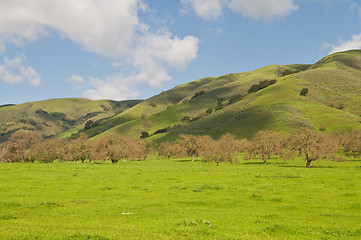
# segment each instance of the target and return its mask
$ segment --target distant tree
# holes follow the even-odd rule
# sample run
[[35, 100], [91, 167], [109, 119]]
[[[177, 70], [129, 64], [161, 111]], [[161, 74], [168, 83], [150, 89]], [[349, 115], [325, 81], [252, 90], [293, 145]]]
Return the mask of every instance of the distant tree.
[[61, 160], [63, 159], [62, 145], [63, 147], [66, 143], [68, 141], [64, 139], [47, 139], [30, 147], [29, 152], [28, 161], [32, 162], [37, 161], [50, 163], [58, 159]]
[[83, 163], [87, 160], [91, 161], [90, 155], [91, 157], [92, 149], [93, 145], [92, 144], [92, 140], [86, 135], [87, 134], [81, 133], [79, 138], [71, 140], [69, 143], [68, 156], [68, 160], [75, 161], [73, 162], [80, 161]]
[[196, 155], [197, 157], [201, 150], [202, 144], [199, 137], [197, 136], [189, 135], [185, 135], [181, 134], [176, 142], [176, 143], [180, 145], [187, 154], [187, 155], [192, 157], [192, 161], [194, 161]]
[[247, 151], [250, 156], [260, 156], [263, 161], [263, 163], [267, 163], [267, 159], [271, 159], [270, 158], [275, 155], [280, 155], [282, 151], [282, 139], [280, 134], [272, 131], [270, 130], [266, 130], [262, 131], [259, 131], [254, 137], [252, 141], [248, 146], [248, 147]]
[[191, 122], [191, 118], [189, 116], [185, 116], [180, 120], [183, 122], [187, 123]]
[[153, 133], [155, 134], [153, 135], [157, 134], [167, 132], [167, 129], [165, 128], [161, 129], [159, 129]]
[[354, 129], [353, 131], [349, 133], [345, 133], [340, 137], [341, 139], [345, 154], [348, 156], [358, 157], [361, 156], [361, 129]]
[[222, 162], [227, 162], [232, 163], [234, 158], [235, 153], [236, 153], [239, 148], [238, 143], [233, 135], [232, 135], [228, 133], [224, 135], [223, 135], [220, 140], [217, 141], [212, 139], [208, 136], [203, 137], [201, 141], [203, 144], [201, 155], [202, 155], [202, 161], [204, 162], [211, 161], [215, 161], [217, 165], [217, 166]]
[[28, 131], [16, 131], [10, 138], [3, 146], [3, 151], [2, 155], [3, 161], [10, 162], [17, 162], [26, 161], [28, 160], [29, 148], [41, 142], [42, 138], [40, 132]]
[[190, 99], [193, 99], [203, 95], [207, 93], [203, 90], [202, 91], [196, 92], [196, 94]]
[[158, 154], [167, 158], [174, 157], [186, 156], [187, 154], [185, 150], [181, 145], [176, 142], [164, 142], [160, 144], [158, 148]]
[[302, 88], [300, 94], [302, 96], [306, 96], [308, 94], [309, 90], [308, 88]]
[[306, 167], [310, 167], [312, 161], [315, 161], [322, 158], [327, 158], [331, 160], [340, 160], [340, 159], [335, 152], [339, 148], [339, 144], [334, 138], [329, 135], [325, 133], [320, 133], [310, 129], [306, 128], [301, 128], [292, 134], [288, 140], [289, 143], [292, 150], [298, 151], [300, 155], [303, 155], [306, 162]]
[[215, 112], [216, 111], [220, 110], [224, 108], [223, 99], [224, 98], [218, 98], [217, 103], [215, 108]]
[[109, 160], [113, 163], [117, 163], [118, 161], [122, 159], [126, 160], [145, 159], [147, 153], [146, 144], [143, 140], [135, 141], [132, 140], [123, 136], [120, 136], [114, 133], [107, 136], [96, 141], [94, 147], [92, 158], [95, 159]]
[[248, 93], [253, 93], [259, 91], [260, 89], [258, 84], [254, 84], [249, 88]]
[[140, 137], [143, 139], [144, 139], [149, 137], [149, 133], [145, 131], [142, 132]]
[[209, 108], [206, 110], [206, 114], [211, 114], [213, 112], [213, 108]]
[[88, 120], [85, 125], [84, 130], [88, 130], [88, 129], [92, 128], [93, 121], [92, 120]]

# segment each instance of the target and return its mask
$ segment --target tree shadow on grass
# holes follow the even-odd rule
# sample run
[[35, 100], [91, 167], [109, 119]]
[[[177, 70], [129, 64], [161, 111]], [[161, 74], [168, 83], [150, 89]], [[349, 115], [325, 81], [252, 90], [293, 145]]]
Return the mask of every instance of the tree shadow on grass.
[[[299, 165], [285, 165], [280, 167], [295, 168], [303, 168], [307, 169], [307, 168], [307, 167], [302, 165], [303, 166]], [[319, 168], [323, 169], [321, 168], [340, 168], [336, 166], [311, 166], [309, 167], [308, 167], [310, 169]]]
[[269, 162], [265, 163], [261, 162], [246, 162], [242, 164], [249, 165], [283, 165], [286, 163], [280, 162]]

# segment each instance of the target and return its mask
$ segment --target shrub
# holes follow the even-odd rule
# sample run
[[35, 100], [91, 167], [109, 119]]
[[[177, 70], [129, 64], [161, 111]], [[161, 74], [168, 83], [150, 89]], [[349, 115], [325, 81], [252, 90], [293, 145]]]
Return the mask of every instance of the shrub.
[[141, 134], [141, 138], [144, 139], [149, 137], [149, 133], [145, 131], [144, 130]]
[[167, 129], [165, 128], [163, 129], [158, 129], [154, 134], [154, 135], [157, 134], [167, 132]]
[[229, 104], [232, 104], [241, 100], [242, 99], [242, 95], [234, 95], [236, 96], [232, 96], [228, 101]]
[[301, 96], [306, 96], [308, 94], [309, 90], [308, 88], [302, 88], [301, 92], [300, 93]]
[[248, 93], [253, 93], [259, 91], [260, 89], [259, 90], [259, 85], [257, 84], [253, 84], [248, 91]]
[[213, 112], [213, 108], [209, 108], [206, 110], [206, 114], [211, 114]]
[[207, 93], [203, 90], [198, 92], [190, 99], [193, 99], [203, 95]]

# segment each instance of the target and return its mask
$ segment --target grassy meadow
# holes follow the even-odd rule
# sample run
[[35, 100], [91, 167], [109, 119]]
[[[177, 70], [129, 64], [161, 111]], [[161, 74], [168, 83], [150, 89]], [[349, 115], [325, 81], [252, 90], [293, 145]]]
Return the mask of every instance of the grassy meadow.
[[233, 165], [224, 163], [217, 167], [213, 162], [202, 165], [201, 161], [192, 162], [187, 159], [162, 159], [154, 157], [144, 161], [122, 162], [115, 164], [105, 164], [55, 163], [50, 164], [32, 163], [0, 163], [0, 239], [159, 239], [361, 239], [361, 160], [355, 160], [339, 163], [324, 161], [315, 162], [313, 168], [304, 168], [305, 163], [299, 159], [286, 162], [274, 159], [265, 165], [256, 160], [244, 161]]

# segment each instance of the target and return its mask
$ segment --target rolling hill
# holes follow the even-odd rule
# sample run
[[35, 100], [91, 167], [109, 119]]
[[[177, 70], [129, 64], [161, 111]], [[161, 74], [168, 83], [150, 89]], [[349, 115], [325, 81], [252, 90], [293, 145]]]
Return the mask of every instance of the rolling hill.
[[[239, 137], [251, 138], [257, 131], [265, 129], [288, 132], [304, 126], [323, 131], [348, 130], [361, 127], [361, 51], [355, 50], [330, 55], [311, 65], [298, 64], [294, 65], [271, 65], [252, 71], [202, 79], [194, 81], [181, 85], [152, 97], [106, 121], [102, 124], [86, 131], [90, 136], [102, 136], [112, 132], [137, 137], [144, 131], [149, 133], [151, 139], [157, 142], [173, 139], [180, 133], [189, 134], [210, 135], [214, 138], [218, 138], [229, 131]], [[258, 84], [265, 80], [270, 81], [276, 79], [275, 83], [256, 92], [249, 92], [252, 85]], [[305, 96], [300, 96], [301, 88], [307, 88], [310, 92]]]
[[[161, 93], [143, 101], [123, 102], [119, 103], [120, 108], [114, 106], [119, 102], [109, 101], [92, 101], [84, 99], [77, 99], [78, 103], [73, 106], [72, 99], [52, 100], [15, 106], [8, 106], [0, 108], [0, 126], [8, 132], [25, 127], [29, 129], [40, 130], [49, 135], [57, 134], [61, 137], [77, 136], [79, 131], [83, 131], [91, 137], [99, 138], [113, 132], [123, 135], [138, 138], [143, 131], [150, 134], [150, 139], [158, 143], [163, 141], [175, 139], [179, 134], [209, 135], [216, 139], [228, 132], [233, 134], [240, 138], [250, 138], [260, 130], [269, 129], [290, 132], [300, 127], [310, 127], [320, 131], [349, 130], [356, 128], [361, 128], [361, 50], [354, 50], [330, 55], [313, 64], [271, 65], [252, 71], [205, 78], [190, 82]], [[61, 104], [61, 112], [53, 101], [65, 101]], [[303, 88], [308, 88], [308, 93], [304, 96], [299, 94]], [[13, 111], [11, 118], [5, 118], [5, 113]], [[85, 129], [84, 125], [88, 120], [92, 120]], [[75, 105], [82, 110], [74, 110]], [[76, 121], [72, 125], [68, 120]], [[64, 114], [66, 118], [62, 118], [60, 113]], [[45, 115], [38, 109], [47, 112]], [[27, 112], [23, 109], [32, 109]], [[15, 121], [15, 125], [10, 124]]]
[[113, 116], [122, 112], [139, 103], [141, 100], [123, 101], [99, 100], [95, 101], [77, 98], [65, 98], [63, 99], [53, 99], [36, 102], [32, 102], [16, 105], [8, 105], [0, 106], [0, 141], [6, 141], [12, 133], [21, 130], [40, 131], [44, 137], [48, 137], [60, 134], [59, 137], [69, 137], [73, 133], [77, 132], [85, 127], [86, 122], [91, 121], [95, 121], [100, 118], [102, 119]]

